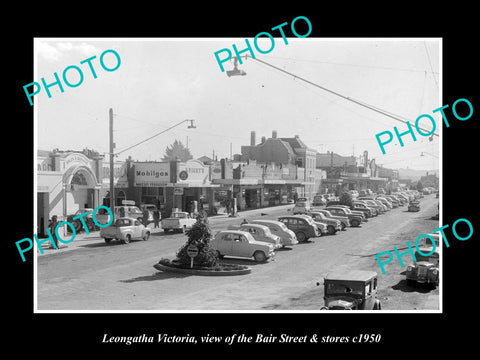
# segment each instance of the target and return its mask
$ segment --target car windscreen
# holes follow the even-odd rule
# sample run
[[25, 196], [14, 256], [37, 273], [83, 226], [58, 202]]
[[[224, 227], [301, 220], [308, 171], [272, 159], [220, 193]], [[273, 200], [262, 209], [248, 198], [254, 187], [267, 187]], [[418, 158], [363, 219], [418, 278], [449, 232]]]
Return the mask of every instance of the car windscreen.
[[346, 284], [338, 282], [328, 282], [327, 285], [326, 290], [327, 294], [350, 294], [363, 295], [363, 284]]

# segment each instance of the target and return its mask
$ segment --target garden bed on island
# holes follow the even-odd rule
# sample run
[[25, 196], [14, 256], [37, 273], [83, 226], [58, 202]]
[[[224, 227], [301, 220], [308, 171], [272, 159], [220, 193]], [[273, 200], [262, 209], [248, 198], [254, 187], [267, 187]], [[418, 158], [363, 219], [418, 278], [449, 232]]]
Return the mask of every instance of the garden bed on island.
[[247, 274], [251, 272], [251, 268], [249, 266], [236, 264], [218, 263], [212, 267], [196, 266], [194, 263], [193, 269], [177, 261], [178, 260], [161, 259], [157, 264], [153, 265], [154, 268], [161, 271], [182, 273], [187, 274], [195, 275], [216, 276], [223, 276], [242, 275]]

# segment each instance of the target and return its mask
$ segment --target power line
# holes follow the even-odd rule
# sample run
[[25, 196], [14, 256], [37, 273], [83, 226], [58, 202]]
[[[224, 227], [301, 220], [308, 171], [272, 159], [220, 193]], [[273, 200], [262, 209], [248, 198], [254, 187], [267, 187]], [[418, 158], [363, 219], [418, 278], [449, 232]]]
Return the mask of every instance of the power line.
[[[397, 71], [414, 72], [425, 72], [425, 70], [417, 69], [400, 68], [392, 67], [380, 66], [368, 65], [354, 64], [348, 63], [332, 62], [317, 60], [307, 59], [303, 59], [284, 57], [275, 56], [269, 55], [269, 57], [274, 58], [287, 60], [294, 61], [309, 62], [333, 65], [360, 67], [387, 70]], [[439, 73], [432, 70], [428, 73], [437, 74]]]
[[[344, 95], [320, 85], [294, 74], [275, 66], [268, 63], [257, 58], [253, 58], [250, 56], [246, 55], [245, 58], [251, 58], [259, 62], [289, 75], [297, 79], [297, 78], [309, 84], [328, 92], [338, 96], [344, 99], [352, 102], [388, 117], [389, 117], [397, 121], [405, 124], [407, 121], [402, 119], [397, 115], [366, 103], [352, 98]], [[420, 127], [417, 128], [424, 131], [429, 132], [429, 130], [424, 129]], [[435, 131], [432, 135], [439, 136]]]

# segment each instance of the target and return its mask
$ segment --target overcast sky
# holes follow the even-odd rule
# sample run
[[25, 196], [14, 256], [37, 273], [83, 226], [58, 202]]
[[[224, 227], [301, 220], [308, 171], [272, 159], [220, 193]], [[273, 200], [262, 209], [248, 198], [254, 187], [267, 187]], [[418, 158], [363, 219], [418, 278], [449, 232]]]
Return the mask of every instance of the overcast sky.
[[[194, 119], [197, 129], [187, 129], [187, 122], [118, 156], [119, 160], [131, 155], [134, 160], [160, 160], [166, 147], [177, 139], [188, 145], [195, 158], [205, 155], [212, 157], [213, 150], [219, 158], [230, 156], [230, 145], [235, 155], [242, 145], [250, 145], [250, 131], [256, 131], [258, 143], [262, 136], [270, 137], [273, 129], [282, 137], [298, 136], [310, 147], [322, 152], [333, 151], [342, 155], [358, 155], [367, 150], [377, 163], [393, 168], [438, 169], [439, 136], [431, 141], [417, 134], [417, 142], [405, 135], [403, 148], [396, 141], [386, 146], [386, 155], [382, 155], [374, 134], [387, 130], [393, 131], [393, 125], [405, 130], [407, 126], [250, 59], [238, 66], [248, 75], [228, 78], [220, 69], [213, 53], [223, 48], [232, 48], [233, 42], [241, 49], [246, 41], [242, 38], [194, 39], [69, 39], [45, 39], [36, 39], [36, 69], [34, 82], [44, 77], [47, 83], [54, 82], [53, 72], [61, 77], [64, 67], [76, 65], [83, 69], [84, 79], [80, 86], [71, 88], [64, 85], [64, 94], [55, 86], [51, 88], [52, 98], [48, 98], [43, 89], [34, 99], [37, 115], [37, 149], [81, 150], [86, 147], [104, 153], [108, 153], [108, 111], [113, 107], [115, 151], [120, 151], [185, 119]], [[268, 54], [254, 53], [258, 58], [317, 84], [347, 96], [409, 119], [413, 123], [420, 114], [432, 114], [432, 110], [441, 106], [441, 72], [440, 39], [352, 39], [288, 38], [288, 46], [279, 38], [275, 38], [275, 48]], [[104, 72], [99, 63], [99, 57], [107, 48], [117, 51], [121, 58], [121, 65], [116, 71]], [[79, 62], [94, 55], [98, 57], [92, 61], [98, 77], [94, 80], [87, 65]], [[116, 64], [112, 56], [105, 56], [105, 62]], [[223, 64], [227, 70], [233, 69], [233, 61]], [[75, 81], [74, 71], [70, 71], [71, 83]], [[431, 125], [426, 122], [422, 126], [431, 130]], [[268, 48], [269, 44], [261, 43], [261, 48]], [[433, 116], [440, 125], [439, 115]]]

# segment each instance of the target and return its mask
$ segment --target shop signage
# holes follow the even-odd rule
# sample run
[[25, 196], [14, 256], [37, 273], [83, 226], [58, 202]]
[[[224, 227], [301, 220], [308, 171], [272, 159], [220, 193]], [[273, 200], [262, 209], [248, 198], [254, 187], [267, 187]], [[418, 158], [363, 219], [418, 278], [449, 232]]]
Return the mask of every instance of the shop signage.
[[84, 165], [90, 166], [90, 162], [88, 158], [82, 154], [74, 153], [67, 156], [63, 159], [64, 164], [63, 165], [63, 169], [68, 168], [73, 166]]
[[210, 183], [209, 176], [210, 171], [208, 166], [206, 166], [201, 162], [197, 160], [190, 160], [186, 162], [182, 162], [178, 164], [178, 183], [188, 183], [193, 185], [208, 184]]
[[191, 260], [191, 262], [190, 267], [193, 268], [193, 259], [198, 255], [199, 251], [198, 247], [193, 244], [190, 244], [187, 248], [186, 253], [190, 256]]
[[[115, 187], [120, 188], [127, 188], [128, 186], [127, 170], [127, 166], [126, 162], [114, 162], [114, 181]], [[103, 163], [102, 173], [102, 183], [105, 185], [109, 184], [110, 176], [110, 168], [108, 163]]]
[[179, 187], [175, 187], [174, 190], [174, 195], [183, 195], [184, 193], [184, 192], [183, 188]]
[[167, 185], [170, 181], [170, 166], [168, 162], [155, 163], [149, 162], [151, 163], [134, 163], [134, 185], [137, 186], [153, 187], [158, 186], [163, 186]]

